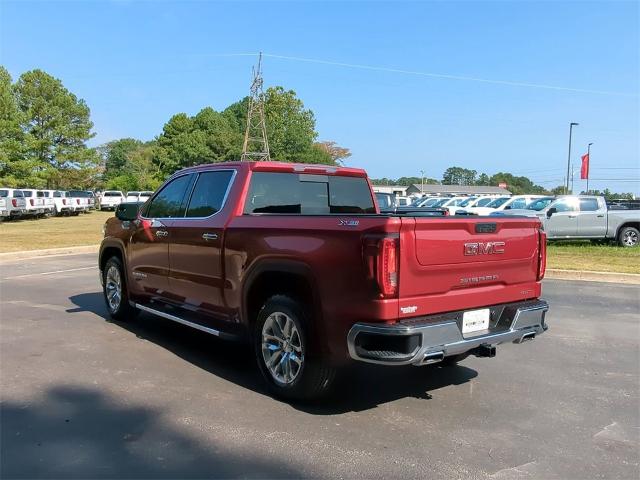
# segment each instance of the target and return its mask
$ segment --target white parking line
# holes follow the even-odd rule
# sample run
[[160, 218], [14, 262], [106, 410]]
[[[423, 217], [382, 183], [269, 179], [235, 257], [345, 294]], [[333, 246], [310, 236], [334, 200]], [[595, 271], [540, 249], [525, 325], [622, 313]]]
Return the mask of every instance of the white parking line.
[[58, 274], [85, 270], [94, 269], [98, 267], [94, 265], [90, 266], [71, 269], [46, 272], [34, 273], [2, 278], [5, 280], [9, 280], [13, 279], [24, 278], [34, 276], [42, 276]]

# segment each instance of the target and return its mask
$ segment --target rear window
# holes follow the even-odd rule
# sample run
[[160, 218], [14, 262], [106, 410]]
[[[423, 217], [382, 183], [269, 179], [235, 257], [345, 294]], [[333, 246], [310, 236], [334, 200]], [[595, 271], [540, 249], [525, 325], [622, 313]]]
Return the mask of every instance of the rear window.
[[65, 197], [64, 192], [60, 191], [56, 191], [53, 193], [53, 197], [58, 198], [60, 198]]
[[69, 194], [69, 196], [73, 197], [88, 198], [89, 196], [88, 192], [84, 191], [74, 190], [72, 190], [68, 192]]
[[110, 197], [120, 197], [124, 195], [120, 192], [118, 192], [108, 191], [103, 194], [103, 196]]
[[8, 197], [9, 192], [7, 191], [9, 190], [0, 190], [0, 198], [4, 198]]
[[22, 198], [25, 196], [21, 190], [14, 190], [13, 193], [13, 197]]
[[375, 213], [375, 208], [369, 185], [364, 177], [352, 177], [266, 172], [254, 172], [251, 178], [251, 184], [244, 211], [245, 214], [264, 213], [321, 215], [332, 214], [352, 214]]
[[37, 197], [41, 198], [46, 197], [48, 198], [49, 196], [49, 192], [39, 191], [36, 192]]
[[33, 193], [32, 191], [22, 191], [24, 197], [32, 197]]

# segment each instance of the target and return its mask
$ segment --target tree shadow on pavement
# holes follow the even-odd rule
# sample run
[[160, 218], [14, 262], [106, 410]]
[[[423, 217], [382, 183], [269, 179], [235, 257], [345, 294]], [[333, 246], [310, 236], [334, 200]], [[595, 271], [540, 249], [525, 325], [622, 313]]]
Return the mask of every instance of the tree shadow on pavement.
[[[428, 400], [437, 390], [447, 386], [463, 384], [476, 377], [478, 372], [464, 366], [442, 368], [437, 366], [417, 367], [388, 367], [363, 364], [355, 364], [340, 371], [333, 394], [319, 401], [291, 404], [294, 408], [316, 415], [328, 415], [367, 410], [389, 402], [408, 397]], [[136, 319], [129, 322], [111, 322], [141, 338], [161, 346], [188, 362], [226, 380], [256, 392], [267, 395], [266, 389], [255, 362], [252, 350], [249, 345], [223, 341], [204, 333], [162, 318], [142, 313]], [[103, 318], [108, 318], [101, 292], [75, 295], [69, 298], [77, 307], [66, 311], [70, 313], [91, 312]]]
[[0, 455], [0, 478], [218, 478], [245, 477], [300, 478], [301, 473], [282, 463], [277, 463], [254, 452], [234, 452], [224, 445], [203, 445], [163, 422], [158, 411], [146, 407], [121, 404], [98, 390], [70, 385], [54, 386], [45, 392], [43, 398], [35, 402], [31, 399], [20, 402], [4, 401], [0, 407], [1, 422], [0, 433], [2, 447]]

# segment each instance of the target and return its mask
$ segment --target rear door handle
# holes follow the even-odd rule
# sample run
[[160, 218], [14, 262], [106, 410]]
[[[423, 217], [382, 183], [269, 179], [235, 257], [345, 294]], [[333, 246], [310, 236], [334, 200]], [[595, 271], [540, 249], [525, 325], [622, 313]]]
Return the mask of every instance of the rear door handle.
[[162, 230], [157, 230], [155, 234], [156, 234], [157, 237], [165, 237], [169, 235], [168, 231]]
[[217, 234], [208, 233], [204, 233], [203, 235], [202, 233], [202, 238], [207, 241], [211, 240], [215, 240], [219, 237], [218, 236]]
[[569, 215], [568, 218], [577, 218], [577, 215]]
[[597, 214], [597, 218], [602, 218], [605, 216], [602, 214], [598, 215]]

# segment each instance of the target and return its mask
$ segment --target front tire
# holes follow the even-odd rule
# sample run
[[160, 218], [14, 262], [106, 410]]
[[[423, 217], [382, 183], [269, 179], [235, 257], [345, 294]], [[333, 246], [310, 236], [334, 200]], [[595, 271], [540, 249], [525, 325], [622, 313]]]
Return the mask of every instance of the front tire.
[[129, 298], [126, 283], [126, 277], [121, 260], [118, 257], [114, 256], [107, 260], [103, 272], [103, 293], [106, 306], [110, 316], [114, 319], [121, 321], [125, 321], [134, 317], [139, 312], [129, 304]]
[[639, 243], [640, 236], [640, 232], [637, 228], [633, 227], [625, 227], [620, 230], [618, 237], [618, 242], [620, 246], [629, 248], [630, 247], [637, 247]]
[[302, 400], [318, 398], [328, 393], [335, 376], [335, 369], [327, 365], [323, 360], [309, 355], [309, 319], [303, 307], [298, 301], [283, 295], [275, 295], [268, 299], [259, 312], [255, 325], [254, 344], [257, 363], [271, 393], [278, 397], [295, 400]]

